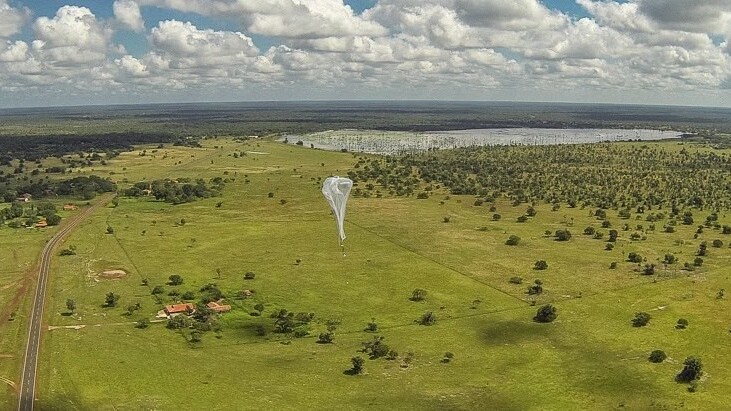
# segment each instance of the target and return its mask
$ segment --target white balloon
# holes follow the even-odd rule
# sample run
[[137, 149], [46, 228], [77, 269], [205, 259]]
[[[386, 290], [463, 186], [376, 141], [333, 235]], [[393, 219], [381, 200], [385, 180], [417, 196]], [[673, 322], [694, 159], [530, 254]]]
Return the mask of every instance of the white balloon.
[[337, 223], [339, 233], [339, 237], [341, 242], [346, 238], [343, 226], [344, 222], [347, 202], [353, 183], [351, 179], [336, 176], [334, 177], [329, 177], [323, 182], [322, 192], [334, 213]]

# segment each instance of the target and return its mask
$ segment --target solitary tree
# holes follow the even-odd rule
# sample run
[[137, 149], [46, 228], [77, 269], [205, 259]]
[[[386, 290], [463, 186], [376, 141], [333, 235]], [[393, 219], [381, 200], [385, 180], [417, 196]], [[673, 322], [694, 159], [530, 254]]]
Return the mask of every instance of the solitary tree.
[[535, 318], [534, 316], [534, 321], [544, 323], [548, 323], [554, 321], [557, 317], [557, 309], [550, 304], [548, 304], [543, 306], [538, 309]]
[[363, 374], [365, 361], [362, 357], [358, 356], [356, 356], [351, 359], [352, 366], [351, 370], [350, 370], [353, 375], [358, 375]]
[[71, 299], [67, 299], [66, 304], [67, 309], [72, 313], [74, 313], [77, 306], [75, 300]]
[[648, 324], [651, 318], [650, 314], [643, 312], [637, 312], [636, 311], [635, 316], [632, 320], [632, 323], [634, 327], [642, 327]]
[[655, 350], [653, 351], [652, 351], [648, 358], [649, 361], [653, 363], [660, 363], [664, 361], [667, 357], [666, 353], [664, 351], [660, 350]]
[[427, 292], [427, 291], [423, 289], [418, 288], [414, 290], [413, 290], [412, 294], [410, 298], [411, 301], [422, 301], [426, 298]]
[[515, 246], [520, 242], [520, 237], [519, 237], [515, 235], [511, 235], [506, 242], [506, 245]]
[[108, 292], [106, 295], [105, 300], [105, 306], [108, 307], [115, 307], [117, 304], [118, 299], [119, 301], [120, 296], [112, 292]]
[[700, 378], [702, 374], [702, 364], [700, 359], [692, 356], [686, 358], [684, 362], [684, 367], [676, 377], [676, 381], [684, 383], [688, 383]]
[[546, 270], [548, 267], [548, 265], [546, 261], [544, 260], [538, 260], [540, 261], [536, 261], [534, 267], [535, 270]]
[[174, 274], [169, 276], [169, 284], [173, 286], [175, 286], [183, 284], [183, 277], [177, 274]]

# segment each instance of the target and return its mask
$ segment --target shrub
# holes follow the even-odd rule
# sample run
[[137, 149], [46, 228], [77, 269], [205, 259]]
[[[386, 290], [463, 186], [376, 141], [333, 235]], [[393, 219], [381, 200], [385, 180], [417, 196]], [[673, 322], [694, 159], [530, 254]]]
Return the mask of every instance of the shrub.
[[700, 359], [692, 356], [686, 358], [684, 362], [684, 367], [676, 377], [676, 381], [686, 383], [696, 380], [700, 378], [702, 374], [702, 364]]
[[590, 226], [589, 226], [585, 228], [583, 232], [586, 235], [594, 235], [596, 231], [594, 227]]
[[183, 277], [177, 274], [174, 274], [169, 276], [169, 284], [173, 286], [181, 285], [183, 282]]
[[251, 280], [255, 279], [256, 275], [254, 272], [249, 271], [244, 274], [244, 279], [247, 280]]
[[611, 264], [610, 262], [610, 267], [608, 268], [612, 269], [616, 269], [617, 267], [617, 262], [612, 262]]
[[677, 260], [677, 259], [673, 254], [667, 253], [669, 254], [665, 254], [663, 261], [664, 264], [672, 264], [676, 262]]
[[666, 353], [664, 351], [660, 350], [655, 350], [650, 353], [650, 354], [648, 358], [649, 361], [653, 363], [662, 363], [667, 357]]
[[425, 313], [416, 321], [421, 325], [430, 326], [435, 324], [437, 320], [436, 316], [433, 312], [429, 311]]
[[423, 289], [418, 288], [414, 290], [413, 291], [410, 300], [416, 302], [425, 300], [427, 293], [427, 291]]
[[505, 244], [510, 246], [514, 246], [518, 245], [521, 239], [517, 236], [515, 235], [511, 235], [508, 239]]
[[641, 327], [646, 326], [649, 322], [651, 318], [650, 314], [643, 312], [637, 312], [636, 311], [635, 316], [632, 320], [632, 323], [634, 327]]
[[557, 318], [557, 309], [550, 304], [548, 304], [543, 306], [538, 309], [535, 318], [534, 316], [534, 321], [542, 323], [549, 323], [553, 321]]
[[567, 230], [557, 230], [555, 233], [556, 240], [559, 241], [566, 241], [570, 240], [571, 237], [571, 233]]
[[370, 359], [375, 359], [379, 358], [384, 357], [391, 351], [388, 345], [384, 341], [384, 336], [374, 336], [372, 340], [364, 343], [361, 352], [368, 354]]
[[713, 239], [712, 246], [716, 248], [719, 248], [723, 247], [723, 241], [718, 239], [714, 240]]
[[542, 282], [540, 279], [536, 279], [534, 282], [529, 288], [527, 292], [530, 295], [535, 295], [542, 294], [543, 290], [542, 286]]
[[654, 275], [655, 273], [655, 265], [653, 264], [646, 264], [643, 270], [643, 274], [646, 275]]
[[373, 318], [372, 321], [368, 323], [367, 324], [364, 330], [364, 331], [369, 332], [377, 332], [378, 330], [378, 325]]
[[517, 217], [516, 221], [519, 223], [523, 223], [527, 221], [528, 219], [528, 217], [524, 215], [520, 215], [522, 216]]
[[492, 216], [493, 221], [497, 221], [501, 219], [501, 215], [496, 213]]
[[612, 243], [607, 243], [605, 247], [605, 250], [608, 251], [612, 251], [614, 248], [614, 244]]
[[628, 254], [627, 261], [634, 263], [640, 263], [643, 261], [643, 257], [639, 254], [635, 252], [631, 252]]
[[356, 356], [351, 358], [351, 361], [352, 367], [350, 370], [352, 375], [358, 375], [363, 374], [365, 361], [362, 357], [358, 356]]
[[548, 267], [548, 265], [546, 261], [544, 260], [540, 260], [535, 262], [534, 267], [535, 270], [546, 270]]
[[146, 318], [142, 318], [144, 319], [140, 319], [135, 325], [135, 328], [142, 329], [148, 328], [150, 324], [150, 320]]
[[693, 262], [693, 266], [698, 267], [702, 266], [702, 265], [704, 261], [701, 257], [696, 257]]
[[514, 276], [510, 278], [509, 282], [513, 284], [522, 284], [523, 280], [522, 278], [517, 276]]
[[675, 327], [677, 329], [686, 329], [689, 324], [688, 320], [683, 318], [679, 318]]

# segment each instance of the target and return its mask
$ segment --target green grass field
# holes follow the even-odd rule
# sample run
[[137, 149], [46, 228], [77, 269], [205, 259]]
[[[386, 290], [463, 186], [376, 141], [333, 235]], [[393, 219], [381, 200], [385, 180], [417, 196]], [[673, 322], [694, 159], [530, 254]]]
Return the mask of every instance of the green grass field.
[[[632, 409], [725, 409], [731, 407], [731, 368], [728, 364], [731, 318], [728, 298], [716, 299], [719, 289], [729, 289], [730, 236], [710, 229], [694, 240], [695, 226], [678, 226], [676, 233], [650, 232], [645, 241], [629, 241], [631, 231], [622, 231], [614, 251], [604, 251], [605, 242], [581, 234], [586, 226], [599, 227], [600, 221], [581, 208], [552, 211], [550, 205], [537, 205], [538, 215], [524, 223], [515, 222], [527, 206], [496, 200], [502, 220], [493, 222], [487, 205], [473, 206], [474, 197], [435, 195], [430, 198], [350, 198], [346, 226], [346, 257], [337, 243], [335, 223], [320, 192], [320, 178], [346, 173], [356, 160], [352, 154], [327, 152], [266, 141], [205, 140], [203, 149], [171, 147], [126, 153], [93, 171], [124, 183], [164, 177], [229, 178], [223, 196], [175, 206], [145, 198], [121, 198], [118, 206], [106, 208], [80, 226], [63, 244], [76, 246], [77, 255], [55, 258], [46, 314], [52, 329], [45, 335], [39, 376], [41, 409], [368, 409], [607, 409], [625, 406]], [[189, 343], [190, 330], [174, 331], [157, 322], [146, 329], [134, 328], [135, 321], [153, 317], [162, 307], [151, 294], [152, 286], [163, 286], [162, 303], [171, 303], [170, 290], [198, 292], [206, 283], [218, 283], [234, 310], [220, 316], [221, 330], [204, 333], [200, 343]], [[299, 338], [271, 332], [274, 323], [269, 314], [280, 309], [315, 313], [309, 337]], [[397, 360], [366, 360], [364, 376], [347, 375], [351, 358], [376, 334], [400, 354]], [[705, 374], [696, 393], [673, 380], [690, 354], [702, 358]], [[684, 261], [692, 262], [700, 241], [724, 240], [723, 248], [710, 248], [703, 266], [692, 272], [680, 270]], [[625, 256], [636, 251], [659, 266], [655, 276], [642, 276]], [[558, 307], [558, 319], [549, 325], [532, 322], [537, 307], [548, 301]], [[42, 240], [37, 232], [26, 231], [28, 255], [17, 256], [18, 261], [31, 261]], [[329, 320], [339, 321], [333, 345], [315, 343]], [[526, 289], [537, 277], [543, 280], [545, 292], [535, 298], [537, 306], [531, 306]], [[648, 327], [632, 328], [630, 321], [636, 311], [646, 311], [653, 316]], [[569, 242], [557, 242], [543, 232], [567, 228], [574, 234]], [[646, 358], [653, 349], [663, 349], [670, 357], [662, 364], [651, 364]], [[622, 221], [611, 209], [608, 216], [615, 226], [648, 224], [634, 217]], [[425, 327], [414, 322], [428, 310], [437, 315], [437, 324]], [[117, 308], [102, 308], [107, 291], [121, 295]], [[677, 255], [679, 262], [665, 269], [659, 261], [667, 252]], [[408, 299], [416, 287], [429, 292], [425, 301], [413, 302]], [[105, 269], [125, 269], [124, 278], [104, 278]], [[165, 285], [171, 273], [183, 276], [183, 285]], [[523, 239], [517, 247], [506, 246], [505, 241], [512, 233]], [[76, 313], [66, 316], [66, 299], [76, 300]], [[377, 334], [363, 331], [372, 318], [380, 326]], [[679, 317], [690, 320], [688, 330], [673, 328]], [[257, 302], [265, 305], [263, 316], [250, 316]], [[532, 270], [536, 260], [547, 260], [548, 270]], [[254, 290], [252, 298], [236, 299], [237, 291]], [[128, 305], [140, 302], [142, 309], [126, 316]], [[1, 275], [17, 279], [22, 266]], [[451, 362], [441, 362], [446, 351], [455, 354]], [[509, 283], [512, 276], [523, 277], [523, 285]], [[242, 278], [248, 270], [257, 274], [253, 281]], [[266, 336], [257, 335], [257, 325], [267, 328]], [[721, 223], [731, 223], [731, 216], [719, 215]]]

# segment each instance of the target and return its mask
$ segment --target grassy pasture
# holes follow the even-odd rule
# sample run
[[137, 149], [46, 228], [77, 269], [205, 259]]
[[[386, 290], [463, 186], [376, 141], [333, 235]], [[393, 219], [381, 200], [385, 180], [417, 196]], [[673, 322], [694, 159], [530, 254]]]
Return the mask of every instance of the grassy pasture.
[[[695, 226], [677, 226], [676, 233], [649, 232], [647, 240], [631, 241], [621, 225], [649, 224], [635, 219], [622, 220], [610, 209], [608, 217], [621, 234], [614, 251], [604, 251], [605, 242], [581, 234], [585, 226], [601, 224], [586, 208], [550, 210], [550, 205], [537, 205], [538, 215], [524, 223], [515, 222], [527, 206], [514, 207], [502, 199], [494, 204], [503, 219], [494, 223], [488, 204], [474, 207], [472, 196], [433, 196], [425, 201], [412, 198], [351, 198], [347, 219], [347, 256], [343, 257], [336, 241], [335, 224], [320, 193], [318, 178], [345, 173], [355, 160], [351, 154], [325, 152], [265, 141], [237, 142], [208, 139], [204, 149], [166, 147], [153, 154], [150, 146], [124, 155], [95, 170], [129, 181], [168, 177], [229, 177], [223, 196], [175, 206], [146, 199], [121, 199], [119, 207], [103, 209], [74, 232], [65, 243], [77, 246], [77, 256], [56, 258], [47, 315], [52, 326], [83, 326], [78, 329], [60, 328], [47, 332], [39, 377], [41, 406], [50, 409], [160, 409], [323, 408], [358, 409], [367, 407], [407, 409], [604, 409], [622, 406], [643, 409], [721, 409], [730, 407], [731, 369], [726, 363], [731, 322], [727, 299], [715, 299], [719, 288], [729, 289], [729, 237], [710, 229], [694, 240]], [[175, 332], [156, 322], [144, 330], [134, 329], [133, 321], [152, 317], [162, 307], [150, 294], [151, 286], [164, 286], [163, 302], [172, 301], [169, 290], [193, 291], [210, 282], [218, 283], [235, 309], [221, 317], [222, 331], [205, 333], [201, 344], [188, 343], [188, 331]], [[255, 335], [258, 324], [271, 329], [270, 313], [278, 308], [316, 313], [310, 338], [290, 338], [280, 334]], [[401, 355], [398, 360], [367, 360], [363, 377], [343, 374], [363, 342], [378, 334]], [[536, 277], [544, 280], [545, 293], [536, 297], [537, 303], [554, 302], [560, 314], [552, 324], [535, 324], [526, 289]], [[672, 380], [687, 355], [701, 356], [707, 374], [694, 394]], [[723, 248], [711, 248], [703, 266], [692, 273], [678, 269], [686, 261], [692, 261], [699, 242], [719, 238], [726, 243]], [[641, 276], [625, 256], [634, 250], [659, 266], [655, 276]], [[334, 345], [315, 344], [316, 337], [329, 319], [340, 321]], [[633, 328], [629, 322], [636, 311], [647, 311], [654, 317], [646, 328]], [[563, 243], [544, 236], [544, 230], [570, 229], [574, 238]], [[129, 275], [119, 279], [103, 279], [96, 274], [105, 268], [123, 268]], [[646, 357], [652, 349], [664, 349], [670, 358], [663, 364], [650, 364]], [[413, 322], [426, 311], [435, 311], [439, 321], [429, 328]], [[104, 294], [112, 290], [121, 296], [118, 307], [103, 308]], [[666, 270], [657, 262], [668, 252], [681, 260]], [[425, 302], [408, 301], [414, 287], [429, 291]], [[241, 289], [255, 290], [254, 297], [242, 300], [229, 298]], [[76, 315], [64, 315], [66, 298], [77, 300]], [[165, 285], [169, 275], [177, 273], [185, 279], [181, 286]], [[362, 330], [373, 317], [381, 329], [376, 335]], [[681, 317], [691, 321], [688, 330], [676, 330], [673, 325]], [[266, 305], [262, 317], [249, 316], [256, 302]], [[523, 238], [517, 247], [503, 244], [511, 233]], [[541, 258], [550, 264], [546, 271], [533, 270], [533, 263]], [[139, 301], [143, 308], [127, 317], [125, 307]], [[452, 362], [440, 362], [446, 351], [456, 354]], [[401, 367], [408, 352], [414, 353], [411, 366]], [[525, 279], [521, 286], [507, 282], [514, 275]], [[246, 271], [256, 272], [255, 280], [243, 280]], [[720, 221], [727, 225], [731, 219], [721, 213]]]

